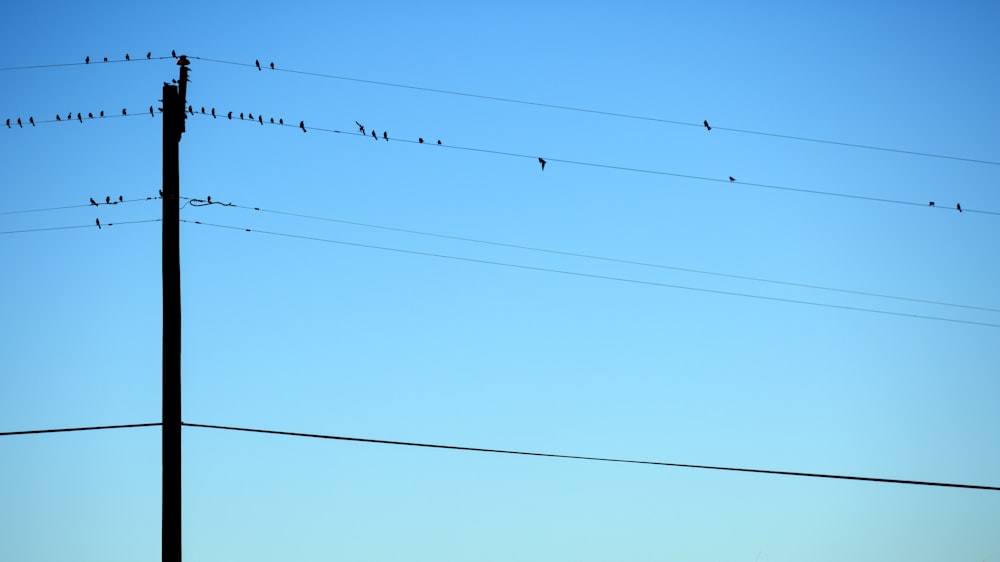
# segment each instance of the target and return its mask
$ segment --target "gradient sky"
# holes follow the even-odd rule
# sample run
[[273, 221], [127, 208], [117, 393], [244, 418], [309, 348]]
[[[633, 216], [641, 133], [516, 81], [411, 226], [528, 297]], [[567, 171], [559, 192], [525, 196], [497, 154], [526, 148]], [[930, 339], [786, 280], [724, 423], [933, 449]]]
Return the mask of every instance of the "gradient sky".
[[[998, 8], [987, 2], [794, 3], [392, 2], [94, 4], [15, 2], [6, 5], [0, 48], [0, 125], [0, 258], [0, 431], [155, 422], [160, 420], [160, 222], [161, 206], [161, 119], [147, 114], [177, 70], [170, 49], [193, 57], [188, 100], [193, 106], [304, 123], [310, 131], [194, 115], [180, 146], [181, 196], [236, 204], [182, 208], [183, 402], [185, 422], [564, 454], [1000, 486], [1000, 260], [1000, 104]], [[925, 487], [524, 457], [260, 435], [189, 427], [184, 430], [184, 557], [186, 561], [772, 561], [1000, 561], [1000, 492]], [[137, 562], [160, 560], [159, 428], [0, 437], [0, 561]], [[388, 86], [404, 85], [643, 117], [632, 118]], [[389, 230], [397, 229], [623, 260], [618, 262]], [[938, 155], [930, 156], [768, 136], [784, 135]], [[390, 137], [388, 142], [358, 135], [355, 120]], [[92, 207], [87, 202], [121, 195], [127, 203]]]

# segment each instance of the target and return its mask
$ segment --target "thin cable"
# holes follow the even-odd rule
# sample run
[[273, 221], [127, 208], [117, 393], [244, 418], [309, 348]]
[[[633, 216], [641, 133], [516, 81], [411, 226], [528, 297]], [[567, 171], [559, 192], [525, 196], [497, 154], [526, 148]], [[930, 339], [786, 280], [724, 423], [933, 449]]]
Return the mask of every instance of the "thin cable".
[[997, 328], [1000, 328], [1000, 324], [964, 320], [942, 317], [889, 311], [867, 308], [765, 296], [641, 280], [547, 268], [442, 254], [357, 243], [322, 238], [246, 228], [181, 219], [181, 222], [224, 229], [239, 230], [283, 237], [400, 253], [513, 268], [635, 284], [755, 299], [877, 314]]
[[[87, 224], [89, 225], [67, 226], [42, 228], [7, 231], [0, 231], [0, 235], [49, 231], [89, 228], [98, 228], [97, 224]], [[145, 219], [147, 220], [127, 221], [117, 221], [113, 223], [101, 223], [100, 227], [110, 227], [131, 224], [138, 224], [154, 222], [159, 222], [163, 219]]]
[[[275, 68], [274, 70], [296, 74], [390, 87], [478, 99], [600, 115], [701, 128], [703, 124], [695, 122], [690, 122], [600, 110], [492, 96], [388, 82], [371, 80], [306, 71], [282, 68]], [[832, 145], [925, 157], [991, 165], [1000, 165], [998, 161], [986, 160], [862, 144], [827, 140], [815, 138], [717, 126], [713, 124], [712, 129], [745, 134]], [[224, 64], [248, 67], [256, 67], [252, 64], [193, 56], [189, 58]]]
[[[938, 211], [958, 212], [945, 206], [930, 206], [925, 202], [917, 202], [809, 189], [740, 181], [672, 172], [598, 163], [549, 157], [545, 157], [547, 163], [559, 163], [628, 172], [648, 174], [724, 184], [740, 188], [749, 187], [849, 199], [932, 209]], [[438, 148], [444, 148], [527, 159], [535, 162], [539, 156], [512, 152], [448, 144], [421, 143], [417, 141], [403, 138], [395, 138], [391, 141]], [[363, 136], [356, 132], [308, 125], [307, 130], [358, 137]], [[1000, 216], [1000, 211], [980, 210], [962, 207], [964, 212]], [[271, 123], [265, 120], [262, 125], [274, 125], [298, 129], [300, 127], [292, 123]], [[254, 124], [258, 121], [240, 119]]]
[[160, 198], [158, 197], [147, 197], [145, 198], [139, 198], [120, 201], [112, 201], [111, 203], [101, 202], [97, 202], [97, 204], [86, 203], [80, 204], [55, 207], [41, 208], [20, 210], [8, 211], [0, 211], [0, 215], [22, 214], [53, 211], [77, 208], [106, 206], [124, 204], [141, 201], [148, 201]]
[[69, 428], [49, 429], [33, 430], [6, 432], [0, 432], [0, 436], [7, 436], [70, 432], [103, 430], [161, 426], [162, 423], [158, 422], [154, 423], [126, 424], [120, 425], [98, 426]]
[[643, 465], [763, 474], [858, 481], [888, 484], [895, 484], [1000, 491], [1000, 487], [993, 486], [885, 478], [790, 471], [718, 466], [587, 456], [509, 450], [377, 439], [295, 432], [203, 424], [182, 422], [183, 426], [274, 435], [400, 446], [524, 456]]
[[[38, 125], [43, 125], [55, 123], [74, 123], [81, 124], [91, 121], [99, 121], [104, 119], [138, 117], [146, 116], [153, 117], [149, 112], [148, 108], [143, 110], [129, 110], [125, 107], [126, 115], [119, 112], [112, 112], [105, 115], [100, 115], [100, 111], [95, 115], [88, 111], [88, 116], [83, 116], [81, 112], [77, 112], [81, 115], [64, 118], [59, 113], [60, 119], [35, 119], [33, 125], [26, 119], [22, 118], [22, 124], [15, 127], [16, 121], [12, 120], [10, 129], [28, 129]], [[6, 123], [0, 123], [0, 129], [7, 129]], [[156, 117], [161, 113], [155, 110]]]
[[227, 203], [227, 206], [262, 212], [383, 230], [501, 247], [617, 263], [707, 275], [796, 287], [912, 302], [1000, 313], [1000, 309], [971, 305], [869, 292], [763, 278], [717, 272], [602, 256], [507, 243], [414, 230], [298, 213]]
[[99, 65], [104, 64], [132, 62], [169, 59], [174, 58], [170, 56], [159, 56], [147, 58], [140, 56], [129, 60], [123, 59], [96, 60], [67, 63], [61, 63], [34, 65], [11, 67], [1, 67], [0, 71], [8, 71], [51, 68], [77, 66]]

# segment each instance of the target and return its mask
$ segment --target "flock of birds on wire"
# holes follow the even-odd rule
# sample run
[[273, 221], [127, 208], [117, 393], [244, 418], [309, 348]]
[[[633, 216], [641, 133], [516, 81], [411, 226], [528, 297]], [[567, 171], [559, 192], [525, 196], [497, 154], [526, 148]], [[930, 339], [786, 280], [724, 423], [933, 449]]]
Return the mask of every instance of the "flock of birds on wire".
[[[201, 107], [200, 113], [206, 116], [210, 114], [213, 118], [217, 118], [216, 110], [213, 106], [208, 113], [205, 108]], [[366, 135], [366, 127], [362, 124], [355, 121], [361, 135]], [[543, 172], [546, 166], [547, 162], [544, 158], [538, 157], [538, 161]], [[712, 127], [707, 120], [703, 120], [703, 126], [707, 131], [711, 131]], [[299, 128], [304, 132], [308, 132], [303, 119], [299, 124]], [[260, 60], [256, 58], [255, 65], [258, 71], [263, 70]], [[374, 140], [380, 139], [375, 130], [371, 130], [370, 135]], [[256, 121], [261, 125], [265, 123], [262, 115], [258, 114]], [[76, 119], [83, 124], [83, 118], [82, 113], [76, 112]], [[188, 105], [188, 114], [195, 115], [194, 106]], [[382, 138], [388, 142], [389, 138], [387, 131], [382, 131]], [[23, 128], [23, 124], [22, 120], [19, 116], [16, 120], [18, 127]], [[234, 112], [229, 111], [226, 116], [231, 121], [234, 117]], [[66, 121], [72, 121], [73, 117], [73, 113], [69, 112], [66, 117]], [[31, 126], [35, 126], [35, 121], [32, 115], [28, 120]], [[150, 115], [155, 117], [154, 107], [151, 105], [149, 108]], [[179, 58], [175, 50], [171, 50], [171, 56], [176, 59]], [[11, 118], [6, 120], [6, 127], [12, 128]], [[245, 114], [241, 111], [238, 116], [240, 120], [245, 120]], [[146, 60], [152, 59], [152, 51], [146, 53]], [[962, 212], [961, 204], [957, 202], [956, 206], [957, 212]], [[254, 121], [254, 117], [252, 113], [248, 113], [247, 117], [250, 121]], [[57, 114], [54, 119], [59, 122], [63, 120], [60, 114]], [[275, 62], [270, 62], [269, 66], [271, 70], [275, 69]], [[124, 59], [126, 61], [131, 61], [130, 55], [126, 53]], [[85, 64], [90, 64], [91, 60], [87, 55], [85, 59]], [[121, 112], [123, 116], [127, 116], [127, 109], [123, 108]], [[728, 176], [729, 182], [734, 182], [737, 180], [732, 176]], [[105, 113], [102, 109], [99, 114], [100, 119], [105, 116]], [[88, 118], [91, 119], [95, 118], [94, 113], [88, 113]], [[272, 116], [269, 120], [270, 124], [276, 124], [275, 120]], [[283, 118], [279, 118], [277, 124], [284, 125]], [[929, 207], [935, 207], [935, 201], [929, 201]], [[424, 139], [420, 136], [417, 141], [423, 145]], [[103, 57], [103, 62], [106, 63], [110, 62], [108, 57]], [[106, 198], [106, 204], [112, 204], [110, 197]], [[99, 205], [91, 197], [90, 202], [94, 205]], [[441, 140], [437, 140], [438, 145], [442, 144]], [[99, 219], [97, 225], [100, 229]], [[162, 112], [162, 107], [158, 109]], [[174, 84], [178, 81], [173, 80]], [[180, 58], [184, 58], [183, 54]]]

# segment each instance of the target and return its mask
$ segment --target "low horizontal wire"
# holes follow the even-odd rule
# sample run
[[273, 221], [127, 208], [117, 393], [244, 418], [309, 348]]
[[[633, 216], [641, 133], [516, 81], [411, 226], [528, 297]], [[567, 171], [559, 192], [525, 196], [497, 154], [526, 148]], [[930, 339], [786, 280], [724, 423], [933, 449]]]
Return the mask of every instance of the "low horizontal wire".
[[1000, 487], [996, 486], [913, 480], [791, 471], [705, 465], [655, 461], [548, 453], [414, 442], [284, 431], [182, 422], [183, 426], [221, 430], [352, 442], [460, 451], [574, 460], [681, 468], [803, 477], [812, 478], [845, 480], [878, 483], [1000, 491]]
[[[84, 123], [88, 121], [97, 121], [106, 119], [126, 117], [159, 116], [160, 111], [155, 111], [156, 115], [151, 115], [148, 109], [140, 110], [128, 110], [128, 108], [123, 108], [126, 113], [114, 112], [107, 113], [101, 116], [99, 111], [96, 116], [91, 112], [84, 116], [82, 112], [77, 112], [79, 115], [68, 116], [63, 119], [59, 113], [60, 118], [45, 119], [41, 118], [37, 119], [32, 115], [27, 119], [34, 119], [34, 125], [28, 120], [21, 117], [16, 117], [10, 118], [10, 125], [5, 122], [0, 123], [0, 130], [9, 129], [29, 129], [34, 126], [55, 123]], [[22, 122], [19, 126], [15, 120], [19, 118], [22, 118]]]
[[85, 203], [80, 204], [55, 207], [40, 208], [8, 211], [0, 211], [0, 215], [6, 215], [34, 213], [88, 207], [103, 206], [125, 204], [142, 201], [148, 201], [160, 198], [158, 197], [145, 197], [147, 198], [126, 199], [122, 201], [103, 202], [97, 201], [97, 204]]
[[7, 432], [0, 432], [0, 436], [30, 435], [35, 434], [60, 433], [67, 432], [89, 431], [115, 429], [135, 428], [161, 426], [163, 423], [156, 422], [154, 423], [146, 423], [82, 427], [50, 429], [42, 429]]
[[228, 203], [226, 206], [262, 212], [315, 220], [417, 235], [544, 253], [654, 268], [678, 271], [796, 287], [912, 302], [1000, 313], [1000, 309], [971, 305], [869, 292], [763, 278], [688, 268], [581, 253], [549, 249], [544, 248], [436, 233], [311, 215]]
[[[661, 123], [701, 128], [703, 124], [699, 123], [584, 108], [463, 92], [380, 81], [356, 78], [323, 73], [276, 67], [272, 70], [296, 74], [426, 92], [539, 107]], [[828, 140], [823, 139], [719, 126], [713, 124], [710, 128], [730, 132], [839, 146], [932, 158], [991, 165], [1000, 165], [1000, 161], [995, 161], [870, 145]], [[255, 68], [255, 64], [192, 56], [188, 58], [209, 62]]]
[[909, 313], [808, 301], [703, 288], [603, 275], [578, 272], [458, 256], [358, 243], [308, 236], [231, 226], [205, 222], [182, 219], [180, 222], [232, 230], [239, 230], [295, 239], [307, 240], [370, 249], [460, 261], [582, 277], [642, 285], [676, 289], [778, 302], [893, 316], [980, 326], [1000, 329], [1000, 324]]
[[175, 58], [171, 56], [151, 56], [149, 59], [143, 56], [131, 57], [127, 61], [125, 58], [102, 60], [95, 59], [88, 62], [86, 60], [68, 63], [59, 63], [21, 66], [7, 67], [0, 67], [0, 71], [10, 71], [51, 68], [77, 66], [97, 65], [104, 64], [133, 62], [170, 59]]
[[[940, 205], [931, 206], [926, 202], [918, 202], [808, 189], [742, 181], [732, 181], [727, 178], [718, 178], [607, 164], [549, 157], [545, 157], [546, 163], [560, 163], [621, 171], [656, 175], [724, 184], [739, 187], [750, 187], [866, 201], [926, 208], [942, 211], [958, 212], [955, 209]], [[399, 142], [411, 144], [460, 150], [534, 160], [539, 158], [535, 155], [449, 144], [424, 143], [406, 138], [392, 138], [392, 142]], [[307, 130], [358, 137], [371, 138], [356, 132], [308, 125]], [[1000, 216], [1000, 211], [982, 210], [963, 207], [963, 212]], [[300, 126], [291, 122], [281, 123], [272, 123], [264, 119], [262, 125], [272, 125], [299, 129]], [[230, 118], [222, 113], [221, 118], [236, 121], [245, 121], [251, 123], [261, 123], [257, 120]], [[194, 115], [208, 116], [195, 112]]]
[[[97, 224], [90, 224], [88, 225], [80, 225], [40, 228], [8, 231], [0, 231], [0, 235], [11, 234], [39, 232], [88, 228], [98, 228]], [[100, 227], [111, 227], [132, 224], [138, 224], [163, 221], [160, 219], [145, 219], [147, 220], [125, 221], [116, 221], [112, 223], [101, 223]]]

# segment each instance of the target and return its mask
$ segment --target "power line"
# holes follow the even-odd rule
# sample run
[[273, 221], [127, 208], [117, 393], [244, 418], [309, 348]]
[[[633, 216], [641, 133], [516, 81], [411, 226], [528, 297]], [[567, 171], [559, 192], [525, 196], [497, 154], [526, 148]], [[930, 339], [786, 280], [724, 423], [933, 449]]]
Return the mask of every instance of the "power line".
[[535, 452], [437, 444], [353, 437], [306, 433], [193, 423], [182, 422], [183, 426], [222, 430], [320, 439], [447, 450], [500, 454], [587, 461], [632, 464], [736, 472], [828, 479], [859, 481], [888, 484], [895, 484], [1000, 491], [1000, 487], [993, 486], [885, 478], [790, 471], [704, 465], [602, 457]]
[[864, 291], [837, 288], [818, 285], [785, 281], [666, 265], [641, 261], [616, 258], [583, 253], [565, 251], [508, 243], [415, 230], [299, 213], [246, 206], [233, 203], [225, 203], [226, 206], [274, 214], [383, 230], [500, 247], [617, 263], [737, 279], [795, 287], [919, 303], [993, 312], [1000, 312], [1000, 309], [987, 307], [900, 296]]
[[[57, 117], [50, 119], [34, 119], [33, 115], [26, 120], [20, 116], [6, 119], [5, 123], [0, 123], [0, 129], [28, 129], [37, 125], [44, 125], [54, 123], [77, 123], [81, 124], [90, 121], [97, 121], [105, 119], [131, 117], [153, 116], [148, 109], [140, 110], [131, 110], [126, 107], [120, 110], [125, 113], [117, 112], [106, 112], [100, 109], [96, 114], [93, 112], [82, 113], [84, 112], [68, 113], [66, 118], [63, 118], [61, 113], [57, 113]], [[19, 124], [16, 122], [19, 118], [23, 121]], [[160, 114], [157, 110], [156, 115]]]
[[125, 204], [142, 201], [148, 201], [158, 199], [160, 197], [145, 197], [147, 198], [126, 199], [122, 201], [111, 201], [110, 203], [97, 201], [94, 203], [82, 203], [82, 204], [43, 208], [27, 209], [8, 211], [0, 211], [0, 215], [5, 215], [22, 214], [44, 212], [71, 209], [78, 208]]
[[127, 424], [119, 425], [96, 426], [67, 428], [30, 430], [7, 432], [0, 432], [0, 436], [9, 436], [54, 433], [88, 431], [146, 427], [162, 426], [160, 422], [154, 423]]
[[[98, 228], [97, 224], [89, 224], [87, 225], [81, 225], [65, 226], [18, 230], [8, 231], [0, 231], [0, 235], [38, 232], [88, 228]], [[147, 220], [125, 221], [118, 221], [111, 223], [101, 223], [99, 227], [110, 227], [131, 224], [138, 224], [154, 222], [159, 222], [163, 219], [145, 219]]]
[[[493, 101], [615, 117], [691, 127], [702, 128], [703, 124], [699, 123], [592, 109], [471, 93], [350, 77], [316, 72], [276, 67], [273, 70], [295, 74], [382, 86]], [[991, 165], [1000, 165], [998, 161], [987, 160], [878, 146], [859, 143], [854, 143], [736, 128], [713, 125], [712, 129], [744, 134], [831, 145], [924, 157]], [[189, 58], [211, 62], [252, 68], [257, 65], [233, 61], [193, 56]]]
[[513, 268], [635, 284], [755, 299], [877, 314], [997, 328], [1000, 328], [1000, 324], [890, 311], [868, 308], [766, 296], [641, 280], [611, 276], [578, 272], [458, 256], [358, 243], [308, 236], [239, 227], [181, 219], [181, 222], [224, 229], [245, 231], [275, 236], [392, 252]]
[[97, 58], [88, 61], [89, 57], [85, 57], [84, 61], [73, 62], [69, 63], [59, 63], [32, 65], [9, 67], [1, 67], [0, 71], [12, 71], [51, 68], [108, 64], [170, 59], [175, 58], [171, 56], [154, 56], [146, 57], [140, 56], [126, 60], [125, 58], [117, 59], [98, 60]]

